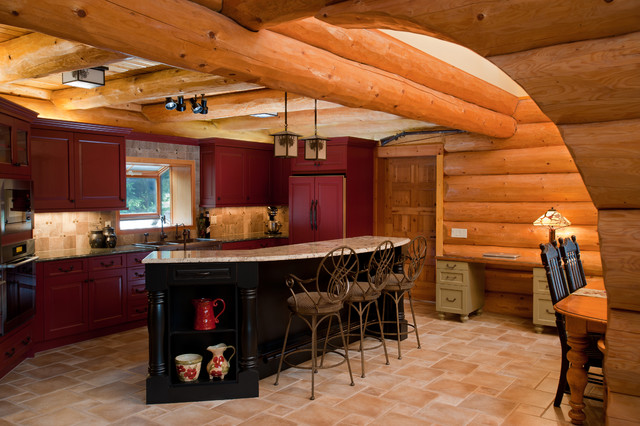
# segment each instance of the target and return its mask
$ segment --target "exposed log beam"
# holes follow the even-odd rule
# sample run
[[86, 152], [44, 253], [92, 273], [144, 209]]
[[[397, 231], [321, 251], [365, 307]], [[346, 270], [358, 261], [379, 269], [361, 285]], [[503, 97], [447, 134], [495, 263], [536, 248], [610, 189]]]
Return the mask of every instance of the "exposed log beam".
[[640, 118], [640, 67], [638, 61], [640, 54], [640, 31], [630, 34], [598, 40], [570, 43], [488, 58], [522, 86], [549, 118], [558, 124], [585, 123]]
[[[326, 109], [318, 111], [318, 124], [320, 128], [327, 124], [333, 125], [345, 123], [357, 123], [361, 125], [365, 123], [401, 119], [401, 117], [382, 112], [361, 109], [342, 107]], [[279, 114], [277, 117], [261, 118], [248, 116], [215, 120], [214, 123], [218, 128], [228, 130], [245, 130], [274, 129], [283, 126], [283, 114]], [[313, 131], [314, 115], [314, 111], [310, 110], [288, 112], [288, 123], [290, 130], [299, 133], [303, 132], [299, 129], [305, 128], [305, 130], [311, 126], [311, 134]]]
[[220, 94], [258, 89], [264, 87], [251, 83], [241, 82], [228, 78], [178, 69], [169, 69], [152, 73], [142, 74], [126, 78], [111, 80], [104, 86], [93, 89], [70, 88], [53, 92], [51, 99], [58, 107], [66, 109], [85, 109], [108, 106], [112, 104], [119, 104], [152, 100], [159, 98], [179, 95], [192, 96], [196, 94], [205, 93], [209, 95]]
[[601, 38], [640, 31], [640, 9], [636, 1], [604, 1], [600, 0], [576, 1], [518, 0], [488, 0], [480, 2], [476, 0], [461, 0], [453, 2], [402, 0], [348, 0], [322, 9], [316, 17], [332, 24], [349, 28], [382, 28], [411, 31], [429, 35], [440, 34], [442, 38], [453, 40], [485, 56], [503, 54], [580, 40]]
[[412, 81], [458, 98], [507, 115], [513, 115], [519, 99], [512, 94], [428, 54], [377, 30], [346, 29], [330, 25], [316, 19], [311, 18], [272, 27], [270, 30], [331, 52], [341, 57], [376, 67], [399, 75]]
[[268, 142], [274, 140], [267, 132], [235, 131], [231, 132], [217, 129], [212, 123], [205, 121], [196, 121], [177, 123], [153, 123], [149, 121], [139, 112], [114, 109], [110, 108], [97, 108], [89, 110], [65, 110], [57, 108], [50, 101], [3, 95], [3, 97], [17, 104], [38, 112], [40, 118], [45, 118], [131, 128], [137, 132], [190, 137], [195, 138], [218, 137], [238, 139], [244, 139], [249, 141]]
[[7, 94], [19, 96], [24, 96], [42, 99], [50, 99], [52, 92], [51, 90], [38, 88], [16, 84], [7, 83], [5, 84], [0, 84], [0, 94]]
[[250, 32], [221, 15], [186, 0], [174, 0], [172, 9], [160, 8], [154, 0], [141, 0], [133, 2], [118, 0], [107, 2], [96, 0], [84, 0], [81, 6], [71, 0], [51, 2], [25, 0], [19, 4], [0, 3], [0, 22], [83, 42], [104, 49], [118, 51], [179, 67], [217, 75], [234, 76], [269, 87], [311, 97], [316, 97], [347, 106], [382, 111], [421, 121], [425, 121], [496, 137], [509, 137], [514, 134], [516, 125], [512, 117], [489, 110], [423, 86], [391, 73], [341, 58], [328, 52], [270, 31]]
[[196, 3], [206, 7], [216, 12], [220, 12], [222, 8], [223, 0], [190, 0], [194, 3]]
[[[284, 111], [284, 93], [276, 90], [267, 89], [216, 96], [206, 98], [209, 110], [208, 115], [200, 115], [200, 120], [208, 120], [239, 116], [243, 116], [260, 113], [278, 113]], [[165, 110], [164, 104], [154, 104], [143, 107], [143, 113], [150, 121], [159, 122], [177, 122], [194, 120], [194, 116], [189, 107], [183, 112]], [[313, 99], [289, 93], [287, 105], [288, 111], [309, 110], [315, 108]], [[318, 104], [318, 109], [335, 108], [340, 105], [321, 101]]]
[[311, 17], [328, 4], [336, 3], [336, 0], [332, 1], [328, 0], [308, 0], [304, 1], [296, 0], [223, 0], [220, 12], [246, 28], [255, 31], [285, 22], [307, 17]]
[[0, 43], [0, 83], [17, 81], [21, 79], [36, 78], [56, 73], [90, 67], [104, 65], [124, 59], [126, 55], [94, 48], [86, 45], [38, 33], [32, 33]]

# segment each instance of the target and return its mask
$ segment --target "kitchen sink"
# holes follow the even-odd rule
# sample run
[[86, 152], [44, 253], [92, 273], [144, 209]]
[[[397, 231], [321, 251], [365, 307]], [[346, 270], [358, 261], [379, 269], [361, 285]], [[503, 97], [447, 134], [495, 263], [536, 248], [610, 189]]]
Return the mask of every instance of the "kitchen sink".
[[185, 241], [181, 239], [179, 240], [174, 240], [154, 241], [139, 243], [135, 243], [132, 245], [139, 247], [162, 251], [186, 249], [187, 250], [193, 250], [220, 249], [221, 245], [219, 241], [213, 239], [199, 238], [190, 238], [186, 240], [186, 248], [185, 245]]

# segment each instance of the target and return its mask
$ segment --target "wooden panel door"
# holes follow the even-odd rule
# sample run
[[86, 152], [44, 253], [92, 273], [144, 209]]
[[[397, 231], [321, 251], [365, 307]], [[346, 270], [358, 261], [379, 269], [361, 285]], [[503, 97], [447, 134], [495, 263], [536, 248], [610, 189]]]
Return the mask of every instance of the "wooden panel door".
[[126, 207], [125, 166], [125, 142], [124, 137], [76, 133], [74, 137], [75, 147], [75, 180], [76, 196], [75, 203], [77, 209], [90, 208], [118, 209]]
[[378, 202], [384, 202], [384, 209], [378, 209], [383, 212], [377, 227], [379, 233], [389, 236], [413, 238], [418, 235], [424, 235], [428, 241], [428, 255], [423, 272], [419, 279], [413, 292], [414, 298], [426, 300], [435, 300], [435, 252], [436, 216], [436, 156], [431, 156], [408, 158], [391, 158], [383, 160], [380, 176], [384, 189], [382, 198]]
[[315, 237], [315, 233], [312, 225], [313, 211], [312, 200], [315, 204], [315, 177], [311, 176], [291, 176], [289, 180], [289, 233], [290, 243], [294, 244], [314, 241]]
[[246, 205], [244, 190], [244, 166], [246, 150], [239, 148], [219, 146], [215, 150], [215, 176], [216, 206], [235, 206]]
[[89, 329], [95, 329], [103, 327], [116, 325], [126, 321], [127, 313], [126, 311], [125, 284], [126, 269], [98, 271], [92, 273], [89, 280]]
[[77, 277], [61, 277], [49, 280], [45, 284], [44, 313], [44, 339], [47, 340], [73, 335], [87, 331], [89, 327], [88, 322], [88, 295], [85, 274]]
[[33, 206], [35, 211], [68, 210], [75, 208], [75, 181], [72, 173], [73, 169], [71, 165], [74, 161], [73, 138], [73, 133], [61, 131], [33, 129], [32, 134], [31, 146], [33, 191]]
[[344, 176], [319, 176], [315, 178], [315, 198], [316, 202], [315, 209], [315, 241], [338, 239], [344, 237]]

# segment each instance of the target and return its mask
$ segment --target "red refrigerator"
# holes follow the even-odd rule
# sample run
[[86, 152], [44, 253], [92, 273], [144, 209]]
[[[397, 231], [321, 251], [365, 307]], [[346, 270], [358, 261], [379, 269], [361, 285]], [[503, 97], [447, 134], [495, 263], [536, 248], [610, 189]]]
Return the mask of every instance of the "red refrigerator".
[[343, 175], [335, 176], [290, 176], [289, 181], [289, 240], [291, 244], [342, 238], [345, 236], [345, 218], [344, 209], [345, 179]]

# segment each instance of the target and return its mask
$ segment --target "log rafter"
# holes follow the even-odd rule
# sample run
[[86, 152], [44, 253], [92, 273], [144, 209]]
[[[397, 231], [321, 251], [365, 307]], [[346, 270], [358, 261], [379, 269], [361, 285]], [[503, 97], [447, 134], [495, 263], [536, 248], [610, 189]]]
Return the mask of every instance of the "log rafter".
[[[387, 112], [411, 119], [430, 122], [496, 137], [508, 137], [514, 134], [516, 125], [512, 117], [489, 110], [423, 86], [388, 72], [341, 58], [331, 53], [269, 31], [250, 32], [224, 16], [185, 0], [175, 0], [176, 7], [167, 10], [148, 0], [133, 3], [122, 0], [107, 2], [87, 0], [80, 6], [71, 1], [57, 2], [27, 0], [17, 5], [0, 4], [0, 22], [82, 42], [103, 49], [122, 52], [178, 67], [219, 75], [234, 77], [273, 88], [311, 97], [316, 97], [351, 107], [358, 107]], [[92, 28], [91, 32], [83, 31], [88, 25]], [[165, 49], [169, 45], [175, 45], [177, 49]]]

